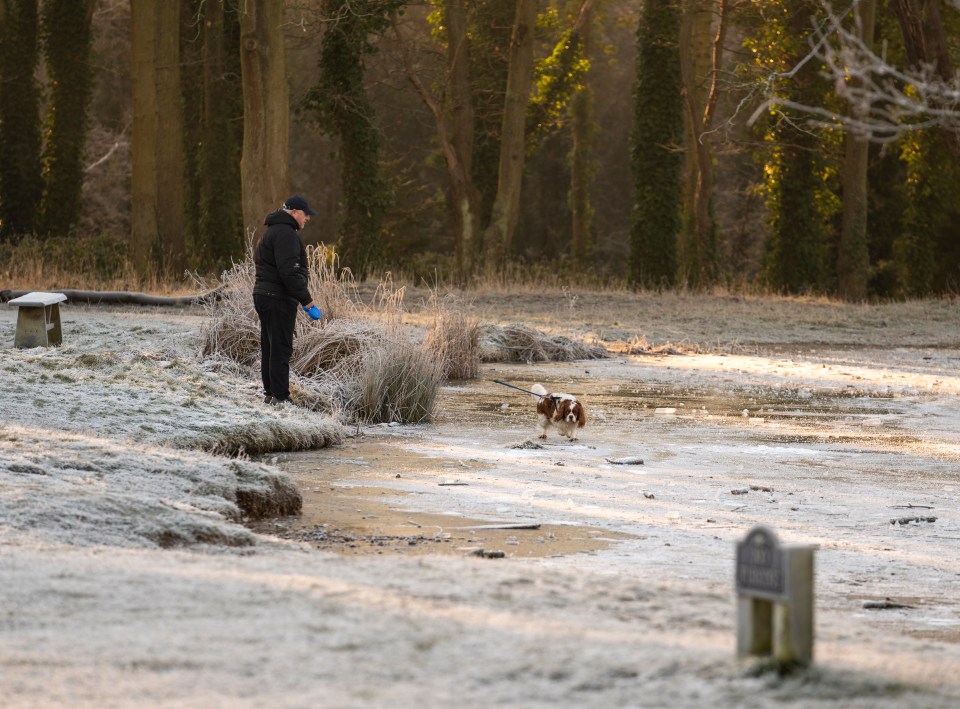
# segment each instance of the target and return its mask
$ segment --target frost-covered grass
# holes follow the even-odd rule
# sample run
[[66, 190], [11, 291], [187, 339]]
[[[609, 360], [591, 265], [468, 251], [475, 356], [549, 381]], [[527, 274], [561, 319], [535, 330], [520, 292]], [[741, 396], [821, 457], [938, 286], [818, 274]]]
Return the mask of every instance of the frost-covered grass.
[[0, 342], [7, 342], [0, 370], [4, 403], [0, 423], [0, 539], [17, 544], [28, 538], [50, 544], [165, 547], [196, 544], [249, 545], [257, 538], [238, 523], [242, 518], [299, 513], [301, 494], [285, 474], [248, 458], [265, 452], [326, 447], [341, 442], [345, 430], [335, 418], [300, 408], [264, 406], [259, 395], [259, 377], [234, 362], [199, 356], [200, 314], [162, 313], [136, 308], [122, 310], [70, 307], [63, 311], [64, 344], [59, 347], [23, 349], [12, 348], [14, 324], [10, 309], [0, 323]]
[[[226, 460], [210, 455], [145, 446], [80, 435], [65, 434], [5, 425], [0, 432], [0, 544], [49, 544], [82, 546], [167, 547], [203, 544], [246, 546], [254, 544], [255, 536], [238, 523], [243, 515], [238, 499], [246, 498], [250, 510], [267, 509], [289, 513], [299, 511], [300, 495], [290, 480], [267, 466], [244, 460]], [[284, 500], [283, 510], [269, 500]], [[260, 500], [260, 505], [250, 504], [254, 497]]]
[[343, 430], [328, 417], [299, 409], [262, 406], [259, 397], [259, 374], [218, 358], [198, 359], [197, 327], [201, 319], [193, 317], [192, 328], [179, 329], [166, 322], [142, 327], [137, 309], [114, 317], [91, 310], [82, 320], [64, 324], [67, 333], [63, 347], [8, 350], [0, 369], [0, 378], [8, 395], [7, 420], [25, 426], [45, 427], [108, 438], [124, 438], [141, 443], [203, 450], [230, 455], [255, 455], [278, 450], [299, 450], [323, 447], [339, 441]]

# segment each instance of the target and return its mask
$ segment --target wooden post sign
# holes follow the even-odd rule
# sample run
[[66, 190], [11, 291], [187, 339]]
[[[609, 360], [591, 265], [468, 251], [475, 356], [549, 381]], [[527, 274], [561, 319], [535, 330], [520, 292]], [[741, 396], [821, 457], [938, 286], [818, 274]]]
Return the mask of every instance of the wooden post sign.
[[736, 547], [736, 585], [738, 597], [737, 642], [738, 655], [770, 655], [780, 667], [809, 665], [813, 657], [813, 568], [814, 546], [796, 546], [782, 547], [773, 531], [763, 526], [756, 526]]

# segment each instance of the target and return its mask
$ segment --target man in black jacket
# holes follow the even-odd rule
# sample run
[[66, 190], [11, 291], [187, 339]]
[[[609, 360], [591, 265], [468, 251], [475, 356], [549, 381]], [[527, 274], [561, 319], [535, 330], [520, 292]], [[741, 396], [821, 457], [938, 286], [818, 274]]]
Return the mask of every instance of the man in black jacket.
[[316, 213], [302, 196], [294, 195], [286, 200], [282, 208], [268, 215], [265, 220], [266, 229], [255, 250], [256, 277], [253, 292], [254, 305], [260, 321], [261, 355], [261, 372], [266, 404], [281, 404], [289, 400], [289, 365], [293, 348], [293, 339], [298, 303], [313, 320], [320, 320], [321, 314], [308, 291], [308, 267], [306, 251], [298, 233]]

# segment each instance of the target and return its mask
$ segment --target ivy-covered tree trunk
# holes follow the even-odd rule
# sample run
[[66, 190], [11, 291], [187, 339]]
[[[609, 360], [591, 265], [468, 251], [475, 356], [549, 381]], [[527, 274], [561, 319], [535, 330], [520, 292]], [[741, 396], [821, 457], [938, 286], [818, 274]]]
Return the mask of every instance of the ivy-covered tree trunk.
[[44, 195], [41, 203], [39, 231], [44, 234], [65, 235], [78, 223], [82, 210], [81, 197], [84, 175], [83, 159], [88, 123], [88, 111], [93, 85], [93, 69], [91, 65], [91, 23], [96, 0], [44, 0], [42, 11], [42, 31], [51, 94], [46, 129], [46, 143], [43, 156]]
[[184, 191], [184, 230], [190, 268], [206, 270], [210, 264], [207, 244], [200, 234], [200, 191], [199, 156], [202, 140], [200, 127], [203, 114], [203, 24], [207, 0], [179, 0], [181, 4], [181, 90], [183, 95], [184, 117], [184, 168], [185, 172]]
[[222, 0], [183, 0], [183, 16], [181, 44], [184, 94], [187, 196], [185, 208], [190, 259], [192, 267], [220, 271], [243, 256], [244, 238], [241, 198], [240, 163], [242, 143], [242, 90], [240, 80], [239, 17], [232, 5]]
[[203, 5], [203, 109], [200, 132], [201, 136], [198, 164], [200, 195], [199, 233], [207, 251], [209, 264], [218, 269], [227, 268], [232, 261], [242, 256], [245, 242], [242, 218], [240, 167], [243, 119], [242, 92], [240, 84], [239, 21], [235, 14], [226, 15], [223, 0], [207, 0]]
[[[866, 298], [869, 272], [869, 258], [867, 225], [868, 203], [868, 184], [867, 180], [869, 149], [869, 143], [862, 137], [848, 133], [844, 138], [845, 150], [842, 171], [842, 220], [837, 255], [838, 295], [848, 300], [858, 301]], [[872, 48], [876, 15], [876, 0], [861, 0], [856, 13], [859, 37], [865, 47]]]
[[184, 177], [182, 100], [180, 83], [179, 32], [180, 3], [163, 0], [131, 0], [133, 80], [132, 173], [132, 233], [131, 256], [139, 273], [145, 276], [156, 272], [156, 267], [176, 273], [185, 268], [186, 260], [183, 220]]
[[321, 46], [320, 81], [305, 97], [304, 106], [313, 111], [322, 129], [340, 138], [344, 211], [339, 240], [340, 263], [362, 277], [382, 259], [382, 224], [391, 196], [389, 186], [382, 175], [379, 160], [381, 138], [375, 123], [375, 112], [367, 96], [364, 84], [364, 56], [376, 50], [369, 38], [383, 32], [390, 24], [390, 16], [399, 4], [396, 0], [324, 0], [323, 13], [327, 23]]
[[249, 231], [260, 228], [267, 213], [278, 208], [289, 193], [289, 90], [287, 77], [283, 28], [285, 3], [274, 0], [246, 0], [240, 4], [240, 51], [242, 75], [243, 115], [243, 145], [241, 162], [242, 208], [244, 228]]
[[[827, 183], [833, 151], [829, 135], [803, 124], [802, 120], [780, 113], [779, 107], [774, 104], [771, 128], [766, 137], [770, 152], [765, 168], [767, 203], [771, 218], [771, 229], [766, 242], [765, 266], [767, 286], [792, 293], [821, 292], [828, 288], [828, 222], [839, 206]], [[806, 39], [812, 28], [812, 19], [820, 6], [816, 0], [788, 0], [776, 4], [780, 24], [772, 23], [765, 29], [770, 39], [757, 59], [786, 73], [777, 81], [776, 96], [787, 102], [812, 106], [823, 105], [828, 88], [813, 62], [799, 63], [810, 51]]]
[[677, 242], [681, 225], [680, 214], [682, 190], [681, 180], [683, 128], [682, 86], [679, 48], [680, 12], [677, 0], [647, 0], [641, 7], [637, 38], [636, 83], [634, 90], [634, 123], [631, 138], [631, 166], [635, 188], [628, 273], [629, 282], [635, 286], [661, 287], [674, 285], [677, 273]]
[[[486, 0], [470, 4], [468, 17], [470, 21], [469, 32], [471, 52], [469, 66], [475, 119], [474, 124], [472, 176], [480, 197], [480, 224], [488, 224], [497, 192], [499, 160], [505, 89], [509, 67], [509, 53], [502, 49], [509, 46], [516, 10], [516, 0]], [[481, 233], [477, 252], [482, 260], [482, 237]]]
[[958, 185], [960, 185], [960, 167], [946, 148], [944, 135], [937, 131], [914, 132], [903, 139], [901, 157], [907, 168], [905, 188], [907, 203], [904, 213], [901, 232], [894, 242], [893, 251], [898, 279], [899, 296], [922, 297], [937, 291], [955, 288], [960, 274], [960, 249], [957, 245], [960, 220], [960, 205], [957, 200]]
[[517, 225], [522, 175], [525, 159], [525, 129], [527, 108], [532, 82], [533, 56], [533, 44], [537, 5], [535, 0], [517, 0], [515, 17], [509, 52], [510, 58], [502, 122], [497, 192], [488, 226], [484, 234], [484, 257], [486, 266], [496, 268], [504, 264], [509, 254], [514, 230]]
[[35, 232], [42, 193], [41, 160], [41, 144], [39, 112], [39, 90], [35, 77], [38, 55], [38, 0], [5, 0], [0, 3], [0, 239], [6, 240]]

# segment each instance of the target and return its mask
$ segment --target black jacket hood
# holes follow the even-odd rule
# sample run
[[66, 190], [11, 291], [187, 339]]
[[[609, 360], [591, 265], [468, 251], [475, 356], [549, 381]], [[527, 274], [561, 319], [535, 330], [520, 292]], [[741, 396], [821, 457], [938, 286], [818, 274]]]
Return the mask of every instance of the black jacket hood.
[[269, 227], [278, 224], [286, 224], [298, 231], [300, 230], [300, 226], [296, 219], [284, 209], [280, 209], [271, 213], [266, 216], [264, 224]]

